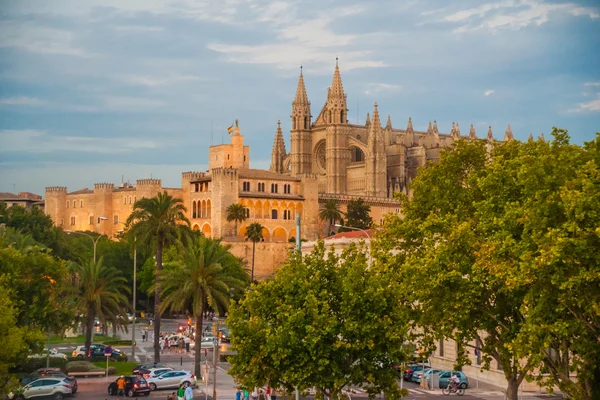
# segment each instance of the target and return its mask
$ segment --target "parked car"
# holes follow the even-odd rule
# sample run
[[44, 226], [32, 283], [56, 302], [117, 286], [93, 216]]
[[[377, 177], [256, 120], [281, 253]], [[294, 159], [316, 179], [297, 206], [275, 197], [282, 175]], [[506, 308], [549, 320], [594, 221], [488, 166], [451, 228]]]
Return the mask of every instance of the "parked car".
[[[210, 349], [208, 348], [212, 349], [214, 346], [214, 342], [215, 340], [213, 336], [209, 337], [202, 337], [201, 340], [201, 349], [205, 349], [203, 348]], [[195, 347], [195, 341], [192, 341], [190, 345], [191, 349]]]
[[440, 373], [439, 384], [439, 388], [446, 388], [450, 379], [452, 374], [456, 374], [460, 380], [459, 387], [464, 389], [468, 388], [469, 384], [468, 378], [463, 372], [459, 371], [444, 371]]
[[71, 396], [73, 394], [71, 384], [64, 379], [59, 377], [56, 378], [52, 377], [45, 377], [33, 381], [23, 386], [19, 394], [9, 393], [8, 398], [11, 399], [35, 399], [50, 398], [54, 400], [61, 400], [65, 397]]
[[188, 385], [196, 386], [196, 379], [194, 375], [190, 372], [185, 371], [170, 371], [160, 375], [154, 378], [149, 378], [148, 380], [151, 390], [154, 390], [166, 388], [177, 388], [183, 383], [190, 384]]
[[[134, 375], [132, 376], [125, 376], [124, 378], [126, 382], [125, 387], [125, 396], [132, 397], [141, 395], [148, 396], [150, 393], [150, 388], [147, 381], [141, 376]], [[117, 394], [117, 382], [118, 378], [111, 382], [108, 386], [108, 394], [112, 396]]]
[[58, 368], [40, 368], [28, 375], [21, 377], [20, 380], [21, 385], [26, 385], [38, 379], [45, 377], [57, 378], [65, 379], [69, 384], [71, 386], [72, 394], [76, 393], [78, 389], [78, 384], [77, 379], [69, 376], [65, 374]]
[[167, 367], [161, 367], [157, 368], [151, 368], [146, 371], [149, 371], [142, 376], [146, 379], [152, 378], [155, 378], [167, 372], [172, 371], [173, 371], [173, 368]]
[[[89, 352], [89, 356], [94, 357], [102, 357], [106, 355], [104, 353], [106, 345], [102, 344], [91, 344]], [[115, 348], [111, 347], [111, 358], [117, 358], [121, 356], [122, 356], [122, 352], [119, 350]]]
[[420, 383], [422, 379], [429, 380], [431, 374], [438, 374], [444, 371], [437, 369], [433, 369], [429, 368], [431, 369], [426, 369], [422, 371], [415, 372], [413, 375], [412, 380], [413, 382]]
[[149, 374], [150, 370], [156, 368], [169, 368], [166, 364], [154, 363], [150, 363], [148, 364], [142, 364], [138, 365], [133, 369], [132, 374], [135, 375], [142, 375]]
[[72, 355], [72, 357], [77, 358], [83, 358], [86, 356], [87, 352], [87, 350], [85, 346], [78, 346], [73, 350]]
[[40, 354], [33, 354], [28, 356], [28, 358], [46, 358], [49, 352], [50, 357], [53, 358], [58, 358], [65, 359], [66, 361], [67, 357], [65, 353], [59, 353], [57, 349], [54, 348], [49, 350], [45, 347]]
[[422, 364], [416, 365], [408, 365], [404, 373], [403, 378], [406, 381], [411, 381], [412, 375], [413, 377], [414, 372], [419, 371], [420, 371], [424, 368], [429, 368], [429, 364], [420, 365]]

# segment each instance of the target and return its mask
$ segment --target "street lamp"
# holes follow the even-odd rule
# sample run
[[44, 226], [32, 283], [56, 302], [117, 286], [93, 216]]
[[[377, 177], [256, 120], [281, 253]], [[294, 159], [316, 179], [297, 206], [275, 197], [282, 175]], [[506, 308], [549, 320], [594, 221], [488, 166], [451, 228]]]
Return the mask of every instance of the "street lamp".
[[[136, 296], [137, 264], [137, 257], [136, 238], [134, 235], [134, 244], [133, 248], [134, 252], [133, 278], [133, 289], [132, 308], [132, 312], [133, 316], [132, 321], [132, 358], [136, 357], [135, 356], [135, 341], [136, 319]], [[118, 221], [118, 223], [126, 226], [126, 223]], [[124, 230], [116, 231], [123, 234]]]
[[367, 237], [369, 240], [369, 252], [368, 265], [370, 266], [372, 258], [371, 259], [370, 242], [371, 238], [369, 234], [366, 230], [358, 228], [347, 226], [342, 225], [342, 224], [337, 223], [333, 226], [340, 227], [352, 230], [359, 231], [363, 232]]
[[93, 244], [93, 257], [94, 265], [96, 262], [96, 249], [98, 240], [103, 237], [103, 235], [97, 236], [94, 240], [94, 237], [84, 232], [69, 230], [64, 231], [69, 234], [74, 233], [72, 234], [77, 234], [84, 235], [88, 237], [92, 240]]

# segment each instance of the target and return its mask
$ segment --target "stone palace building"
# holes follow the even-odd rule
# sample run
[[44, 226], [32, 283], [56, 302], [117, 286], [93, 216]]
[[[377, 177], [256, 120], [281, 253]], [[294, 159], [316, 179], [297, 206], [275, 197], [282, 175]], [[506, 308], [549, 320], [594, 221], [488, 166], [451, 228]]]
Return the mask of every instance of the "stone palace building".
[[[278, 121], [273, 145], [270, 170], [250, 169], [250, 148], [246, 146], [237, 121], [228, 143], [209, 147], [209, 169], [204, 172], [182, 172], [180, 188], [164, 188], [159, 179], [141, 179], [132, 184], [95, 183], [94, 188], [70, 192], [63, 186], [46, 187], [45, 209], [56, 224], [67, 230], [95, 232], [113, 237], [121, 230], [137, 199], [154, 196], [161, 190], [183, 200], [193, 229], [202, 231], [206, 236], [221, 237], [232, 244], [235, 255], [250, 258], [251, 245], [244, 241], [246, 227], [254, 221], [263, 225], [265, 241], [257, 245], [257, 277], [268, 276], [286, 258], [291, 239], [296, 237], [295, 216], [300, 213], [302, 222], [302, 239], [313, 240], [323, 235], [319, 219], [319, 205], [330, 199], [337, 199], [343, 211], [351, 199], [362, 198], [371, 208], [371, 217], [378, 224], [386, 213], [399, 213], [399, 206], [393, 197], [396, 192], [409, 193], [409, 183], [426, 162], [439, 160], [441, 150], [463, 137], [458, 124], [453, 123], [449, 134], [439, 133], [435, 119], [426, 131], [415, 131], [409, 117], [406, 129], [393, 129], [390, 115], [383, 127], [376, 102], [372, 114], [367, 114], [366, 125], [354, 125], [347, 122], [348, 109], [339, 68], [336, 61], [332, 84], [328, 90], [326, 101], [314, 122], [302, 72], [299, 78], [291, 115], [290, 152], [287, 152], [281, 127]], [[237, 227], [226, 219], [226, 208], [233, 203], [244, 204], [249, 218]], [[509, 124], [503, 140], [511, 140], [513, 136]], [[472, 124], [467, 139], [477, 140]], [[490, 143], [494, 141], [490, 126], [486, 140]]]

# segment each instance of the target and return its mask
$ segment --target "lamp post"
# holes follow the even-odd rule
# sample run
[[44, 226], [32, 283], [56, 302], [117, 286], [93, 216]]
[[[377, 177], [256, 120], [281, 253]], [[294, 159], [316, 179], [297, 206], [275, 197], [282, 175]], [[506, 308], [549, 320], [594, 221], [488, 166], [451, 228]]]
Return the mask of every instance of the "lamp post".
[[[132, 312], [133, 316], [132, 321], [132, 358], [136, 357], [135, 356], [135, 341], [136, 319], [136, 289], [137, 283], [136, 285], [137, 277], [137, 253], [136, 238], [134, 235], [133, 258], [134, 256], [133, 265], [133, 288], [132, 295], [133, 293], [132, 304]], [[118, 222], [121, 224], [126, 225], [124, 222]], [[124, 230], [117, 231], [120, 233], [124, 232]]]
[[370, 267], [371, 263], [371, 257], [370, 244], [371, 238], [369, 234], [366, 230], [358, 228], [347, 226], [338, 223], [333, 226], [340, 227], [352, 230], [359, 231], [363, 232], [367, 237], [369, 240], [369, 253], [368, 264]]
[[[83, 235], [88, 237], [92, 240], [93, 246], [93, 257], [94, 265], [96, 262], [96, 251], [98, 240], [104, 236], [100, 235], [95, 238], [92, 236], [84, 232], [69, 230], [64, 231], [69, 234], [73, 233], [74, 234], [78, 234]], [[107, 218], [103, 217], [99, 217], [99, 220], [107, 220]]]

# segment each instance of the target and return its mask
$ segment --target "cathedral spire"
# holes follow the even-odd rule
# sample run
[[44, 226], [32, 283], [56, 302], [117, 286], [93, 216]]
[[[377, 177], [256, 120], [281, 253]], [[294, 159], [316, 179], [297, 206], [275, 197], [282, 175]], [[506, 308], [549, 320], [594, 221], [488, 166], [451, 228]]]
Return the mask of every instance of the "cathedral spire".
[[373, 118], [372, 123], [375, 127], [376, 128], [380, 128], [381, 126], [379, 114], [378, 109], [378, 105], [376, 102], [374, 105]]
[[328, 88], [327, 100], [325, 105], [317, 119], [317, 124], [347, 124], [347, 112], [346, 95], [344, 92], [338, 63], [336, 59], [336, 65], [332, 82], [331, 87]]
[[336, 65], [332, 82], [330, 95], [335, 98], [344, 97], [345, 97], [345, 95], [343, 89], [342, 81], [341, 76], [339, 71], [338, 60], [336, 57]]
[[285, 144], [281, 127], [281, 122], [277, 121], [277, 126], [272, 152], [272, 158], [271, 162], [270, 171], [278, 173], [284, 173], [283, 162], [286, 154]]
[[302, 105], [308, 103], [309, 103], [304, 81], [302, 69], [301, 65], [301, 70], [297, 86], [297, 89], [295, 99], [293, 104], [296, 105]]
[[491, 124], [488, 129], [487, 138], [488, 141], [493, 142], [494, 140], [493, 134], [492, 131]]
[[386, 126], [385, 128], [389, 130], [392, 130], [392, 126], [391, 117], [392, 116], [388, 115], [387, 120]]
[[505, 132], [504, 141], [507, 142], [515, 139], [514, 138], [510, 124], [509, 123], [508, 126]]
[[535, 141], [534, 140], [532, 133], [531, 132], [528, 138], [528, 141], [531, 142]]
[[433, 130], [434, 135], [438, 135], [439, 133], [437, 125], [437, 121], [435, 120], [434, 119]]
[[433, 134], [433, 130], [432, 125], [430, 120], [429, 122], [427, 132], [429, 134]]
[[475, 140], [476, 138], [477, 140], [476, 132], [473, 124], [470, 125], [469, 139]]
[[366, 126], [368, 127], [371, 123], [370, 113], [367, 113], [365, 125]]
[[452, 139], [456, 140], [460, 138], [460, 131], [457, 124], [453, 121], [452, 124], [450, 135]]
[[413, 119], [409, 116], [407, 127], [407, 132], [411, 132], [410, 133], [414, 132], [412, 120]]

